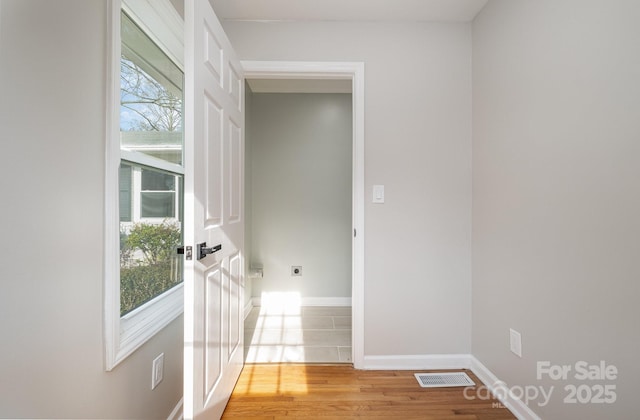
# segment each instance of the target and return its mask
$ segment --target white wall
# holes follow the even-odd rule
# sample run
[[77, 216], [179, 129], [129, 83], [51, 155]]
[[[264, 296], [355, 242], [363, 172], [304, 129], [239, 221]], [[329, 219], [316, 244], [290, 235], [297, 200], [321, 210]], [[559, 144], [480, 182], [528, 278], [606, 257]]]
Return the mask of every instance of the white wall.
[[[3, 289], [0, 296], [0, 418], [166, 418], [182, 396], [182, 318], [178, 319], [111, 372], [104, 372], [103, 311], [103, 246], [104, 212], [106, 5], [102, 0], [3, 0], [0, 4], [0, 133], [3, 161], [0, 257], [0, 274]], [[165, 353], [164, 380], [153, 392], [150, 388], [152, 359], [161, 352]]]
[[293, 23], [223, 22], [226, 32], [242, 60], [356, 61], [365, 62], [365, 182], [369, 201], [372, 184], [384, 184], [386, 188], [386, 205], [365, 204], [365, 355], [414, 355], [470, 352], [471, 300], [470, 270], [471, 228], [471, 29], [469, 24], [314, 22]]
[[[640, 279], [640, 217], [640, 48], [640, 3], [636, 1], [556, 0], [491, 0], [475, 21], [473, 27], [473, 354], [500, 378], [512, 385], [555, 386], [552, 402], [546, 407], [531, 406], [543, 419], [629, 419], [638, 417], [636, 393], [640, 387], [637, 357], [640, 342], [638, 330]], [[582, 360], [595, 364], [602, 360], [619, 368], [618, 380], [590, 382], [573, 379], [574, 370], [567, 381], [539, 381], [536, 377], [536, 361], [573, 365]], [[616, 404], [563, 404], [565, 385], [615, 384]], [[521, 360], [509, 352], [509, 327], [522, 333], [523, 356]]]
[[253, 94], [248, 84], [245, 81], [245, 127], [244, 131], [245, 141], [245, 174], [245, 190], [244, 210], [245, 214], [244, 219], [245, 223], [244, 238], [244, 255], [245, 273], [244, 300], [245, 308], [251, 303], [253, 292], [253, 279], [249, 277], [251, 270], [252, 253], [251, 249], [253, 225], [252, 205], [253, 199], [253, 189], [252, 184], [253, 172], [251, 163], [253, 154], [251, 139], [252, 135], [252, 131], [250, 122], [252, 118]]
[[[252, 151], [251, 167], [252, 211], [250, 252], [253, 265], [262, 265], [264, 278], [253, 280], [253, 296], [259, 297], [266, 292], [297, 292], [303, 298], [351, 297], [352, 167], [352, 107], [350, 94], [311, 94], [255, 93], [252, 98], [251, 109], [246, 120], [248, 142]], [[291, 266], [302, 266], [302, 277], [291, 277]]]

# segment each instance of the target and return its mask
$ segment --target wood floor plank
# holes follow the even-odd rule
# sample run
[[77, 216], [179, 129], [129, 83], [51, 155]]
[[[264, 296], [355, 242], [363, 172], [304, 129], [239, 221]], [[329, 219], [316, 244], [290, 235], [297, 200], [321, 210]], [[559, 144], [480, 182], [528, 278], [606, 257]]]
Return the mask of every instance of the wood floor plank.
[[464, 388], [421, 388], [414, 377], [414, 371], [361, 371], [347, 365], [255, 364], [245, 366], [223, 415], [222, 419], [267, 420], [283, 420], [295, 418], [313, 418], [325, 420], [342, 420], [350, 418], [361, 418], [369, 420], [393, 419], [414, 420], [505, 420], [516, 418], [495, 399], [481, 399], [476, 392], [481, 383], [471, 371], [465, 371], [477, 385], [474, 389], [467, 390], [467, 394], [477, 398], [465, 398]]

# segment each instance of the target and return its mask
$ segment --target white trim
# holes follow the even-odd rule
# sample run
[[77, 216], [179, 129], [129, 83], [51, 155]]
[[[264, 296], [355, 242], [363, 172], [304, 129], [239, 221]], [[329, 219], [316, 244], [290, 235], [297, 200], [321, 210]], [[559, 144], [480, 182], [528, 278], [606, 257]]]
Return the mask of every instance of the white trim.
[[508, 392], [508, 386], [495, 375], [475, 357], [469, 354], [430, 354], [426, 355], [391, 355], [365, 356], [365, 361], [363, 369], [376, 370], [437, 370], [470, 369], [498, 400], [520, 420], [541, 420], [541, 418], [522, 401]]
[[244, 309], [244, 319], [246, 319], [254, 307], [253, 300], [256, 298], [249, 298], [247, 302]]
[[183, 312], [184, 296], [183, 284], [181, 283], [141, 306], [120, 318], [120, 325], [119, 350], [116, 358], [118, 362], [125, 358], [139, 347], [150, 338], [165, 327]]
[[353, 177], [352, 227], [358, 232], [352, 243], [352, 296], [351, 300], [353, 325], [352, 332], [352, 358], [355, 369], [364, 369], [364, 321], [364, 205], [365, 201], [364, 158], [365, 135], [364, 130], [364, 105], [364, 62], [302, 62], [280, 61], [241, 61], [247, 78], [280, 79], [347, 79], [352, 80], [353, 126]]
[[119, 233], [115, 227], [119, 225], [119, 209], [118, 172], [120, 156], [119, 143], [116, 139], [120, 137], [119, 118], [120, 76], [120, 51], [121, 47], [120, 24], [121, 4], [120, 0], [108, 0], [107, 5], [107, 49], [108, 55], [106, 77], [106, 103], [105, 198], [104, 230], [105, 242], [104, 283], [104, 329], [105, 351], [105, 369], [109, 371], [115, 367], [119, 361], [118, 356], [120, 348], [120, 293], [119, 274], [119, 267], [115, 262], [119, 262]]
[[[352, 297], [302, 297], [300, 300], [300, 306], [319, 306], [342, 307], [348, 307], [352, 305]], [[247, 308], [250, 304], [249, 312], [253, 307], [261, 307], [261, 297], [252, 297], [250, 301], [245, 308], [245, 318], [247, 314]]]
[[168, 417], [167, 420], [183, 420], [183, 408], [184, 398], [181, 398]]
[[456, 369], [469, 369], [471, 366], [471, 356], [468, 354], [427, 354], [425, 355], [382, 355], [372, 356], [374, 355], [365, 356], [363, 369], [376, 370], [418, 370], [422, 369], [427, 370]]
[[470, 357], [471, 369], [476, 376], [482, 381], [496, 398], [520, 420], [541, 420], [541, 418], [526, 405], [522, 400], [515, 398], [512, 394], [508, 392], [508, 387], [504, 382], [499, 380], [490, 370], [475, 357], [471, 355]]
[[352, 252], [352, 330], [353, 349], [352, 358], [355, 368], [359, 369], [363, 368], [365, 351], [364, 344], [365, 319], [364, 314], [365, 296], [365, 231], [364, 227], [365, 207], [365, 107], [364, 63], [356, 63], [353, 69], [353, 90], [352, 94], [353, 110], [353, 130], [354, 134], [353, 155], [353, 227], [357, 234], [353, 239]]
[[133, 163], [154, 168], [157, 168], [169, 172], [177, 174], [184, 175], [185, 171], [183, 166], [160, 159], [140, 152], [127, 150], [119, 150], [121, 159]]
[[[106, 92], [105, 187], [104, 235], [105, 239], [104, 284], [104, 318], [105, 370], [110, 371], [134, 351], [174, 320], [183, 312], [184, 299], [183, 285], [179, 285], [150, 301], [123, 317], [120, 316], [119, 215], [119, 197], [118, 170], [121, 156], [120, 145], [120, 59], [121, 51], [120, 18], [123, 5], [120, 0], [107, 0], [107, 46], [108, 56], [106, 74]], [[164, 2], [173, 8], [167, 0], [152, 3], [156, 6]]]

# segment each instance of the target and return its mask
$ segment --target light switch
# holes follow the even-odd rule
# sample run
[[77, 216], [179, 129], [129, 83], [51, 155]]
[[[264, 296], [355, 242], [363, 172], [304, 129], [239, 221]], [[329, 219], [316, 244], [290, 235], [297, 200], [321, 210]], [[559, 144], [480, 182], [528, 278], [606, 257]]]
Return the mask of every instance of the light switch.
[[384, 203], [384, 185], [374, 185], [373, 188], [373, 203]]
[[152, 371], [152, 383], [151, 390], [155, 389], [158, 384], [163, 380], [163, 372], [164, 352], [159, 355], [153, 360]]

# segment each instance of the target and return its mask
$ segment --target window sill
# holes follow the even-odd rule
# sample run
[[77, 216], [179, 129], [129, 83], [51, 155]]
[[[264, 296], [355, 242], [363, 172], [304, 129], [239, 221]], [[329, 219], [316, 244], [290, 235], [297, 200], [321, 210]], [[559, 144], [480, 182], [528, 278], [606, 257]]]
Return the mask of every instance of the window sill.
[[184, 297], [183, 284], [181, 283], [168, 291], [131, 312], [118, 319], [111, 332], [106, 338], [108, 351], [106, 371], [110, 371], [129, 355], [183, 313]]

